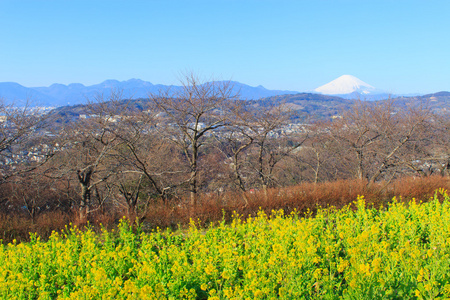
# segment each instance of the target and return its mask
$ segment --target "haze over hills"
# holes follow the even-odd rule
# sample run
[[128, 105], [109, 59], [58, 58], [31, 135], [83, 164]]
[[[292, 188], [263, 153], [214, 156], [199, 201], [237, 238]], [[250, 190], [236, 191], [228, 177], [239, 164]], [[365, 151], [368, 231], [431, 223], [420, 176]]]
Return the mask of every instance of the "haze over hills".
[[[171, 92], [176, 92], [182, 86], [170, 86], [158, 84], [154, 84], [138, 79], [131, 79], [126, 81], [107, 80], [99, 84], [88, 86], [79, 83], [75, 83], [67, 85], [61, 84], [53, 84], [48, 87], [25, 87], [17, 83], [11, 82], [6, 82], [0, 83], [0, 98], [20, 104], [29, 99], [40, 106], [60, 106], [82, 104], [89, 100], [93, 100], [100, 95], [103, 95], [106, 100], [112, 91], [121, 93], [123, 99], [129, 99], [146, 98], [152, 93], [158, 93], [161, 91], [165, 91], [170, 88]], [[236, 81], [232, 82], [234, 93], [239, 93], [241, 98], [247, 100], [258, 99], [278, 95], [299, 93], [295, 91], [269, 90], [261, 86], [253, 87]]]
[[[7, 102], [12, 102], [19, 105], [28, 99], [38, 106], [47, 106], [56, 107], [83, 104], [89, 100], [93, 101], [98, 95], [103, 95], [106, 101], [112, 91], [121, 93], [122, 99], [131, 99], [148, 98], [150, 94], [155, 94], [169, 89], [174, 93], [182, 87], [154, 84], [138, 79], [131, 79], [126, 81], [107, 80], [99, 84], [88, 86], [78, 83], [73, 83], [68, 85], [60, 84], [53, 84], [48, 87], [26, 87], [14, 82], [0, 82], [0, 97]], [[343, 104], [342, 99], [381, 100], [391, 98], [400, 99], [404, 102], [411, 97], [411, 101], [423, 101], [424, 98], [429, 99], [434, 106], [449, 98], [446, 93], [444, 98], [440, 93], [429, 95], [409, 95], [408, 97], [388, 94], [377, 88], [351, 75], [344, 75], [315, 89], [312, 93], [300, 93], [296, 91], [278, 90], [269, 90], [260, 85], [255, 87], [235, 81], [231, 82], [235, 94], [239, 93], [241, 100], [255, 100], [267, 98], [276, 99], [283, 101], [288, 100], [302, 106], [305, 111], [312, 111], [317, 103], [326, 103], [327, 108], [338, 103]], [[334, 101], [330, 100], [327, 96], [331, 96]], [[305, 101], [310, 101], [307, 106]], [[298, 104], [301, 99], [302, 105]], [[444, 103], [445, 107], [449, 106]]]
[[[341, 97], [335, 96], [311, 93], [298, 93], [294, 94], [285, 94], [272, 96], [254, 100], [246, 100], [250, 108], [257, 109], [270, 107], [273, 105], [284, 104], [294, 112], [291, 118], [294, 122], [306, 123], [318, 121], [329, 120], [340, 116], [342, 112], [350, 109], [356, 100], [352, 99], [346, 99]], [[450, 111], [450, 92], [440, 92], [422, 96], [390, 98], [401, 108], [415, 107], [418, 108], [424, 105], [432, 112], [440, 115], [444, 114], [448, 115]], [[62, 106], [52, 110], [54, 116], [56, 121], [61, 124], [75, 120], [79, 118], [81, 114], [90, 114], [87, 105], [79, 104], [80, 105]], [[131, 105], [140, 110], [144, 109], [148, 104], [149, 98], [140, 98], [133, 100], [124, 100], [123, 104], [128, 106]], [[380, 100], [371, 102], [375, 105], [380, 101], [387, 101], [385, 100]]]
[[402, 97], [393, 98], [394, 103], [408, 107], [423, 107], [427, 109], [431, 112], [440, 115], [450, 115], [450, 92], [444, 91], [435, 93], [429, 94], [416, 96]]
[[[0, 97], [6, 100], [16, 103], [20, 103], [29, 99], [41, 106], [59, 106], [83, 104], [88, 100], [93, 100], [100, 95], [103, 95], [106, 99], [112, 91], [121, 92], [123, 98], [131, 99], [146, 98], [152, 93], [157, 93], [169, 89], [174, 92], [180, 89], [180, 86], [169, 86], [160, 84], [156, 84], [138, 79], [131, 79], [126, 81], [111, 80], [107, 80], [101, 83], [89, 86], [78, 83], [74, 83], [66, 85], [62, 84], [53, 84], [48, 87], [26, 87], [14, 82], [6, 82], [0, 83]], [[355, 77], [350, 75], [344, 75], [332, 81], [315, 89], [314, 92], [320, 94], [337, 96], [347, 99], [354, 99], [377, 100], [387, 98], [389, 95], [383, 92]], [[293, 94], [300, 93], [296, 91], [278, 90], [269, 90], [260, 85], [255, 87], [244, 84], [239, 82], [233, 81], [233, 93], [239, 93], [241, 98], [245, 100], [253, 100], [280, 95]]]

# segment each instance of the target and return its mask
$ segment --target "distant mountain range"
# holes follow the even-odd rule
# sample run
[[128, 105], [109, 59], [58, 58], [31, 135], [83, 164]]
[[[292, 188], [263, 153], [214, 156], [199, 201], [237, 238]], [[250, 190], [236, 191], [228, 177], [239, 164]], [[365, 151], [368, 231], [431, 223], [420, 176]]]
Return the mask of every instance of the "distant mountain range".
[[[148, 98], [149, 94], [153, 94], [170, 89], [175, 92], [181, 88], [181, 86], [170, 86], [158, 84], [154, 84], [138, 79], [131, 79], [126, 81], [107, 80], [99, 84], [88, 86], [79, 83], [75, 83], [67, 85], [61, 84], [53, 84], [48, 87], [25, 87], [17, 83], [11, 82], [6, 82], [0, 83], [0, 98], [19, 105], [28, 99], [38, 106], [49, 106], [58, 107], [62, 106], [83, 104], [90, 100], [94, 100], [97, 96], [102, 95], [107, 99], [111, 92], [122, 92], [122, 99], [133, 99]], [[240, 94], [241, 99], [246, 100], [256, 100], [271, 97], [289, 95], [298, 102], [300, 98], [322, 102], [326, 100], [326, 95], [331, 96], [334, 100], [343, 99], [379, 100], [391, 98], [401, 98], [402, 96], [389, 94], [368, 84], [361, 80], [351, 75], [344, 75], [332, 81], [315, 89], [312, 93], [300, 93], [296, 91], [280, 90], [269, 90], [261, 86], [253, 87], [236, 81], [232, 82], [233, 86], [233, 92]], [[421, 95], [413, 95], [412, 98], [419, 99]]]
[[[107, 80], [99, 84], [88, 86], [77, 83], [67, 85], [61, 84], [53, 84], [48, 87], [25, 87], [17, 83], [11, 82], [6, 82], [0, 83], [0, 97], [4, 99], [18, 104], [23, 103], [27, 100], [31, 100], [39, 106], [53, 106], [57, 107], [61, 106], [82, 104], [87, 102], [87, 100], [94, 100], [95, 97], [102, 95], [107, 99], [111, 92], [121, 92], [124, 99], [130, 99], [147, 98], [150, 93], [156, 93], [170, 89], [175, 92], [182, 86], [168, 86], [159, 84], [155, 84], [137, 79], [131, 79], [126, 81]], [[294, 91], [269, 90], [261, 86], [254, 87], [237, 82], [232, 82], [234, 92], [239, 92], [242, 99], [248, 100], [257, 99], [278, 95], [299, 93]]]

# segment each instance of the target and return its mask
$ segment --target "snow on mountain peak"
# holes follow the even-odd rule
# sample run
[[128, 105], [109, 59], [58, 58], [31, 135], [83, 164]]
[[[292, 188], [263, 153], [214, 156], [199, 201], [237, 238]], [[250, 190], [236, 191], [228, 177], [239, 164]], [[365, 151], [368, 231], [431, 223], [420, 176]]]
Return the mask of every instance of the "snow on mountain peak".
[[376, 88], [351, 75], [343, 75], [338, 78], [330, 82], [315, 89], [314, 91], [319, 93], [331, 95], [348, 94], [356, 92], [363, 94], [369, 94], [375, 92]]

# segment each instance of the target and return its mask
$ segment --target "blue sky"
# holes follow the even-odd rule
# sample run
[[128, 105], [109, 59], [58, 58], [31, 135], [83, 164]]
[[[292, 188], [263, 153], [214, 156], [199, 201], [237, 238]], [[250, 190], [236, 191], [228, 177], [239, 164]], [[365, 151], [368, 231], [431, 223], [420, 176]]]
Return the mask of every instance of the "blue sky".
[[77, 82], [87, 85], [96, 84], [108, 79], [126, 80], [133, 78], [164, 84], [177, 84], [180, 72], [193, 71], [207, 78], [230, 79], [254, 86], [261, 85], [269, 89], [285, 89], [299, 91], [309, 91], [344, 74], [353, 75], [375, 87], [394, 93], [425, 93], [450, 90], [450, 1], [353, 0], [311, 0], [307, 1], [261, 0], [194, 0], [126, 1], [74, 0], [46, 1], [0, 0], [0, 82], [13, 81], [29, 87], [60, 83], [67, 84]]

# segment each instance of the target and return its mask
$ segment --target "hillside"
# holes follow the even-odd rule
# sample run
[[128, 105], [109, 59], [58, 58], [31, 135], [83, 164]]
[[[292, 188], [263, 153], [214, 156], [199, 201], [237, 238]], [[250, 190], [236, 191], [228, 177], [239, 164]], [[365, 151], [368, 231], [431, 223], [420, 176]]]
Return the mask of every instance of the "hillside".
[[442, 115], [450, 114], [450, 92], [445, 91], [441, 91], [436, 93], [428, 94], [422, 96], [406, 97], [398, 97], [393, 100], [399, 104], [411, 106], [417, 106], [421, 105], [422, 106], [427, 107], [434, 113]]
[[[272, 105], [276, 105], [284, 103], [291, 109], [297, 113], [297, 119], [304, 118], [306, 115], [308, 121], [312, 121], [328, 119], [340, 114], [344, 110], [348, 109], [354, 102], [354, 100], [343, 99], [339, 97], [308, 93], [300, 93], [296, 94], [282, 95], [263, 98], [259, 100], [249, 100], [244, 102], [254, 109], [263, 108]], [[51, 112], [57, 119], [59, 123], [65, 123], [78, 118], [82, 114], [89, 114], [87, 106], [83, 104], [58, 107]], [[148, 105], [148, 99], [144, 98], [129, 100], [131, 99], [123, 100], [123, 105], [135, 107], [137, 110], [141, 110]]]
[[336, 96], [332, 96], [309, 93], [298, 93], [300, 94], [283, 95], [265, 98], [254, 102], [254, 107], [262, 106], [263, 107], [275, 103], [286, 103], [288, 107], [297, 112], [298, 117], [306, 115], [308, 121], [324, 120], [324, 119], [328, 120], [334, 116], [339, 115], [342, 111], [350, 108], [354, 100], [344, 99]]

